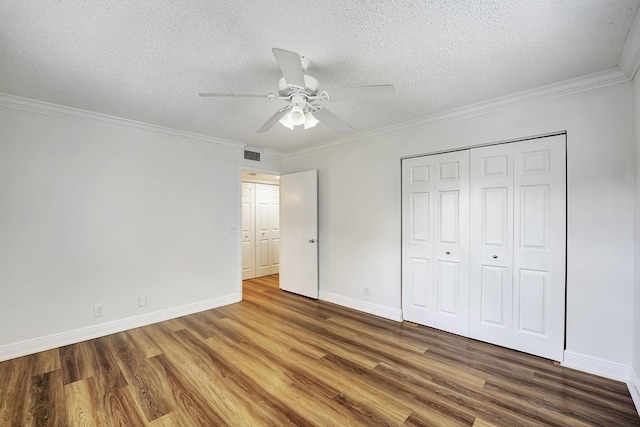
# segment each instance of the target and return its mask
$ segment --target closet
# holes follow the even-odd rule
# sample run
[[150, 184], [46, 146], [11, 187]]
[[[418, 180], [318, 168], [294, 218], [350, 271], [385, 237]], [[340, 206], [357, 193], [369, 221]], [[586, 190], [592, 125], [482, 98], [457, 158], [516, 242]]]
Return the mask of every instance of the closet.
[[406, 159], [402, 163], [402, 302], [404, 319], [413, 322], [555, 360], [561, 360], [564, 348], [565, 307], [566, 199], [566, 147], [565, 134]]
[[279, 236], [279, 185], [246, 182], [242, 182], [241, 213], [242, 224], [241, 228], [242, 238], [242, 280], [279, 273], [279, 256], [280, 250], [279, 245], [280, 241]]

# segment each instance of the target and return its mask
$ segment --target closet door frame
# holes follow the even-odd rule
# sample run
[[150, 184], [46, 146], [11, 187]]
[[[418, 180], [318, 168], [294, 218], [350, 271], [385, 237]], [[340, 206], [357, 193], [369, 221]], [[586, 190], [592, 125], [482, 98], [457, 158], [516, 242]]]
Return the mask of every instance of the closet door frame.
[[[407, 279], [407, 229], [405, 214], [409, 207], [405, 199], [405, 162], [416, 158], [467, 150], [504, 145], [528, 141], [543, 140], [536, 143], [541, 149], [535, 148], [527, 151], [534, 154], [530, 159], [534, 169], [540, 165], [560, 172], [562, 179], [554, 185], [554, 201], [549, 201], [549, 212], [553, 217], [556, 224], [548, 233], [548, 247], [555, 251], [547, 259], [551, 274], [544, 277], [542, 266], [536, 271], [537, 265], [545, 262], [534, 261], [534, 267], [523, 268], [520, 261], [522, 257], [522, 229], [515, 230], [516, 224], [508, 226], [511, 230], [513, 242], [511, 272], [506, 275], [512, 279], [512, 295], [508, 297], [512, 303], [512, 310], [507, 314], [512, 333], [503, 333], [503, 339], [508, 335], [507, 341], [495, 340], [496, 344], [555, 360], [562, 361], [565, 346], [566, 308], [567, 200], [567, 178], [566, 174], [567, 150], [566, 132], [556, 132], [547, 134], [487, 144], [481, 144], [454, 149], [404, 157], [401, 161], [402, 179], [401, 245], [402, 249], [402, 270], [401, 274], [403, 319], [413, 321], [405, 316], [407, 299], [409, 294]], [[546, 185], [535, 182], [528, 183], [526, 175], [536, 171], [530, 170], [524, 172], [525, 180], [514, 177], [514, 184], [511, 192], [514, 219], [521, 215], [523, 191], [540, 190], [532, 187]], [[522, 322], [526, 320], [527, 311], [532, 312], [529, 302], [532, 302], [534, 311], [541, 306], [542, 299], [552, 307], [553, 312], [548, 316], [539, 330], [534, 330]], [[535, 273], [529, 276], [530, 281], [526, 286], [535, 291], [532, 299], [522, 293], [522, 272], [527, 273]], [[535, 251], [542, 251], [542, 248], [524, 248], [536, 259]], [[513, 172], [526, 167], [525, 163], [511, 165]], [[545, 140], [549, 149], [549, 162], [545, 164]], [[527, 162], [527, 160], [514, 155], [514, 162]], [[547, 340], [547, 344], [540, 346], [535, 340], [542, 341]], [[472, 290], [469, 297], [477, 298], [477, 294]], [[534, 283], [536, 274], [541, 277], [538, 282]], [[551, 154], [551, 148], [562, 155]], [[474, 336], [471, 329], [465, 336]], [[469, 305], [470, 317], [474, 315]], [[478, 201], [469, 200], [472, 205]], [[469, 277], [470, 287], [473, 280]], [[478, 233], [472, 229], [470, 233]], [[470, 219], [473, 212], [469, 211]], [[537, 256], [542, 259], [546, 256]], [[428, 326], [439, 327], [433, 324]]]

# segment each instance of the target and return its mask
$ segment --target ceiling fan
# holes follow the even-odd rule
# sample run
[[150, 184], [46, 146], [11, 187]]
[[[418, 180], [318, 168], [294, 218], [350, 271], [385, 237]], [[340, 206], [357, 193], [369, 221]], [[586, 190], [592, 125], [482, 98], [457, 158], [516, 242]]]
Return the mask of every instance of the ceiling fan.
[[283, 76], [280, 80], [278, 93], [198, 93], [202, 97], [254, 97], [285, 100], [290, 104], [279, 110], [257, 130], [258, 133], [268, 131], [278, 122], [292, 130], [299, 125], [303, 125], [305, 130], [315, 126], [321, 121], [339, 133], [344, 133], [354, 129], [349, 124], [326, 108], [325, 104], [329, 102], [347, 100], [351, 101], [388, 99], [394, 95], [394, 85], [383, 85], [365, 86], [320, 90], [318, 81], [314, 77], [304, 74], [310, 64], [309, 59], [294, 52], [282, 49], [274, 48], [272, 50]]

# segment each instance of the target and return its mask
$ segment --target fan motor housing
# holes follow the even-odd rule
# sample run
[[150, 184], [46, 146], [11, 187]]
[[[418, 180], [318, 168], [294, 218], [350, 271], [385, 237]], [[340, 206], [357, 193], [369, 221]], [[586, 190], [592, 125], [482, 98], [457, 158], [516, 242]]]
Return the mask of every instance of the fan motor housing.
[[279, 95], [284, 97], [288, 97], [294, 94], [298, 94], [306, 96], [314, 96], [318, 93], [318, 89], [319, 85], [318, 80], [311, 76], [305, 74], [304, 77], [305, 84], [305, 88], [300, 88], [296, 86], [291, 86], [287, 84], [284, 77], [279, 80]]

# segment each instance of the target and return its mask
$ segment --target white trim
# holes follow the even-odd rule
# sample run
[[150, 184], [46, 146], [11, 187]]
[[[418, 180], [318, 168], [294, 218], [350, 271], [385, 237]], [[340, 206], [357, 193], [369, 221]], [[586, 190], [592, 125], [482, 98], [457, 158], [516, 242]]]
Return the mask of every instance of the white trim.
[[628, 33], [619, 58], [619, 66], [627, 75], [631, 80], [634, 79], [637, 72], [640, 67], [640, 13], [637, 13], [635, 18]]
[[619, 381], [628, 382], [630, 378], [631, 368], [630, 366], [617, 363], [601, 359], [586, 355], [565, 350], [564, 355], [564, 360], [561, 365], [563, 366], [574, 369]]
[[164, 127], [113, 116], [50, 103], [16, 96], [3, 93], [0, 93], [0, 106], [68, 119], [89, 123], [145, 133], [155, 135], [216, 144], [242, 149], [246, 144], [189, 132]]
[[633, 368], [631, 368], [631, 372], [630, 379], [628, 383], [628, 387], [633, 401], [635, 405], [637, 411], [640, 417], [640, 378]]
[[319, 299], [352, 309], [384, 318], [400, 322], [402, 319], [402, 311], [400, 310], [352, 298], [320, 290], [319, 293]]
[[25, 341], [20, 342], [0, 347], [0, 362], [14, 358], [96, 338], [131, 329], [144, 326], [211, 309], [238, 302], [242, 299], [239, 294], [232, 294], [199, 302], [184, 305], [137, 316], [105, 323]]
[[611, 85], [631, 81], [630, 77], [620, 68], [612, 69], [518, 93], [491, 100], [470, 105], [396, 124], [323, 143], [302, 149], [290, 151], [283, 154], [285, 158], [299, 156], [345, 144], [369, 141], [373, 139], [396, 134], [402, 132], [411, 132], [426, 128], [437, 126], [450, 122], [481, 115], [538, 101], [596, 89]]

